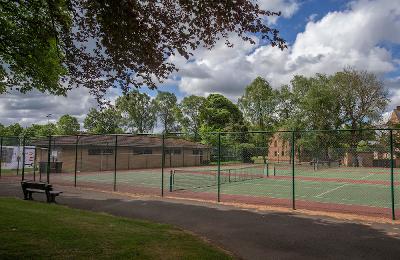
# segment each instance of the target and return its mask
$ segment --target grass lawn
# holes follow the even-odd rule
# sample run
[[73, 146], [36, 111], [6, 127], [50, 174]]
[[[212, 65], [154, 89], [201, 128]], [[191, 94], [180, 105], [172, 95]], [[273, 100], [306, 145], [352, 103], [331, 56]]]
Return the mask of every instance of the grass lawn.
[[0, 259], [31, 258], [91, 258], [150, 259], [231, 259], [232, 257], [205, 242], [201, 239], [171, 226], [144, 221], [128, 219], [104, 214], [67, 208], [63, 206], [6, 198], [0, 198]]

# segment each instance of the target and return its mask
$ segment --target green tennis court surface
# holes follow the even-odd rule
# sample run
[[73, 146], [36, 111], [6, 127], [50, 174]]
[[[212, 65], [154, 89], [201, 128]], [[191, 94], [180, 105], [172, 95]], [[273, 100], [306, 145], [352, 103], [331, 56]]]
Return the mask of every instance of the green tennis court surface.
[[[365, 206], [372, 207], [384, 211], [391, 209], [391, 177], [389, 168], [337, 167], [322, 167], [317, 170], [307, 166], [295, 166], [295, 199], [303, 202], [347, 205], [352, 206]], [[248, 165], [226, 166], [221, 167], [220, 181], [221, 193], [222, 198], [231, 196], [242, 196], [242, 201], [252, 204], [256, 199], [267, 198], [291, 200], [293, 195], [292, 170], [291, 165], [279, 164], [272, 164], [267, 167], [263, 165]], [[204, 167], [197, 167], [175, 168], [171, 177], [170, 170], [165, 169], [163, 182], [164, 188], [164, 193], [173, 196], [177, 194], [189, 197], [194, 195], [201, 198], [202, 194], [217, 197], [218, 173], [216, 166], [206, 166]], [[116, 175], [116, 187], [124, 187], [161, 189], [161, 169], [141, 170], [118, 171]], [[96, 185], [107, 185], [112, 186], [114, 181], [114, 172], [100, 172], [98, 173], [78, 173], [77, 180], [78, 186], [87, 184]], [[399, 169], [395, 169], [394, 176], [394, 183], [395, 207], [400, 208], [399, 194], [400, 176]], [[55, 178], [59, 181], [73, 182], [74, 175], [61, 175]]]

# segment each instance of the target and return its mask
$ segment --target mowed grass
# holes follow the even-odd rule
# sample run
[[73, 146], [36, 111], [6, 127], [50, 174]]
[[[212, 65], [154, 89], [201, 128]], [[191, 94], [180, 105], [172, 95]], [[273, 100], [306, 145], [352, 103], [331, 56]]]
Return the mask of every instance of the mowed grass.
[[96, 259], [104, 259], [108, 258], [119, 259], [231, 259], [231, 256], [194, 236], [171, 226], [167, 225], [123, 218], [104, 214], [72, 209], [62, 206], [0, 197], [0, 259], [39, 258], [45, 258], [62, 259], [66, 258], [79, 259], [89, 258]]

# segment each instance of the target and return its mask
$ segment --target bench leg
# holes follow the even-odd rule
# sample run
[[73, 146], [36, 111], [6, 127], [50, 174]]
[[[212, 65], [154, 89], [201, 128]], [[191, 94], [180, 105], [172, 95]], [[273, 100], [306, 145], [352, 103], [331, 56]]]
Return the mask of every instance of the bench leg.
[[47, 203], [51, 203], [51, 195], [50, 194], [46, 194]]
[[28, 192], [28, 200], [33, 200], [32, 193], [33, 192]]
[[28, 192], [24, 190], [23, 192], [24, 196], [24, 200], [28, 200]]

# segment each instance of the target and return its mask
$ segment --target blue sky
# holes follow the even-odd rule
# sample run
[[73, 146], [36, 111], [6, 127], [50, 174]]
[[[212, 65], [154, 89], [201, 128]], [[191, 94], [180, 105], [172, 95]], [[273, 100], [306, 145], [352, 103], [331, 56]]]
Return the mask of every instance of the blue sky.
[[[257, 0], [262, 8], [275, 11], [282, 11], [282, 16], [274, 19], [266, 18], [265, 22], [271, 26], [280, 30], [283, 37], [288, 43], [288, 49], [281, 51], [255, 39], [257, 44], [251, 45], [232, 35], [230, 39], [235, 47], [229, 49], [222, 41], [217, 43], [213, 50], [197, 49], [189, 62], [177, 55], [170, 59], [180, 70], [159, 86], [159, 90], [173, 92], [181, 99], [187, 95], [200, 95], [205, 96], [211, 93], [222, 93], [234, 101], [243, 93], [245, 87], [257, 76], [265, 77], [275, 89], [284, 84], [288, 84], [295, 74], [312, 76], [316, 73], [332, 74], [348, 66], [375, 73], [383, 79], [392, 99], [387, 111], [400, 104], [400, 0], [355, 0], [351, 1], [337, 0]], [[24, 125], [47, 122], [45, 114], [52, 113], [55, 119], [66, 113], [78, 117], [81, 122], [90, 108], [98, 105], [85, 89], [77, 89], [70, 92], [69, 97], [55, 97], [34, 91], [27, 94], [11, 93], [0, 97], [0, 113], [1, 123], [6, 124], [18, 122]], [[112, 101], [122, 92], [114, 89], [107, 95]], [[154, 96], [156, 92], [143, 88], [140, 90]]]
[[[367, 6], [375, 2], [377, 6], [384, 5], [391, 1], [356, 1], [334, 0], [324, 0], [282, 1], [267, 1], [266, 6], [272, 2], [280, 2], [287, 5], [294, 4], [297, 6], [291, 15], [285, 16], [285, 14], [274, 23], [271, 26], [279, 29], [283, 38], [287, 41], [290, 48], [295, 44], [298, 34], [305, 33], [307, 24], [311, 22], [318, 23], [323, 19], [334, 14], [350, 14], [359, 9], [359, 6]], [[357, 66], [357, 63], [348, 62], [343, 64], [343, 67], [350, 66], [362, 69], [367, 69], [378, 74], [385, 79], [394, 79], [400, 76], [399, 62], [392, 62], [394, 69], [380, 70], [375, 71], [372, 69], [361, 66]], [[377, 40], [374, 46], [382, 48], [390, 52], [393, 60], [400, 59], [400, 46], [399, 42], [386, 39], [383, 37]], [[174, 92], [180, 99], [192, 92], [185, 91], [178, 87], [179, 81], [172, 83], [161, 86], [160, 90]], [[156, 94], [156, 91], [149, 91], [143, 88], [143, 92], [149, 93], [152, 96]], [[325, 73], [332, 73], [332, 71], [325, 71], [322, 69], [314, 72]], [[195, 55], [194, 60], [200, 60], [203, 55]], [[219, 92], [218, 86], [214, 86], [214, 91]], [[230, 96], [234, 101], [237, 96], [235, 94]], [[229, 95], [228, 91], [222, 91], [222, 93]], [[180, 77], [178, 72], [178, 80], [186, 77]], [[397, 0], [398, 4], [400, 5], [400, 0]], [[359, 40], [364, 41], [361, 37]], [[373, 32], [365, 32], [368, 34]], [[390, 107], [394, 107], [392, 103]], [[397, 2], [392, 0], [392, 3]], [[400, 19], [398, 16], [396, 20]], [[181, 68], [185, 69], [183, 65]], [[341, 40], [346, 41], [346, 39]]]
[[347, 5], [349, 1], [341, 0], [306, 0], [302, 1], [299, 1], [299, 10], [291, 17], [287, 19], [279, 19], [277, 25], [281, 31], [283, 37], [288, 43], [293, 44], [297, 34], [303, 31], [309, 19], [312, 17], [317, 20], [326, 15], [327, 13], [337, 11], [341, 11], [345, 10]]

